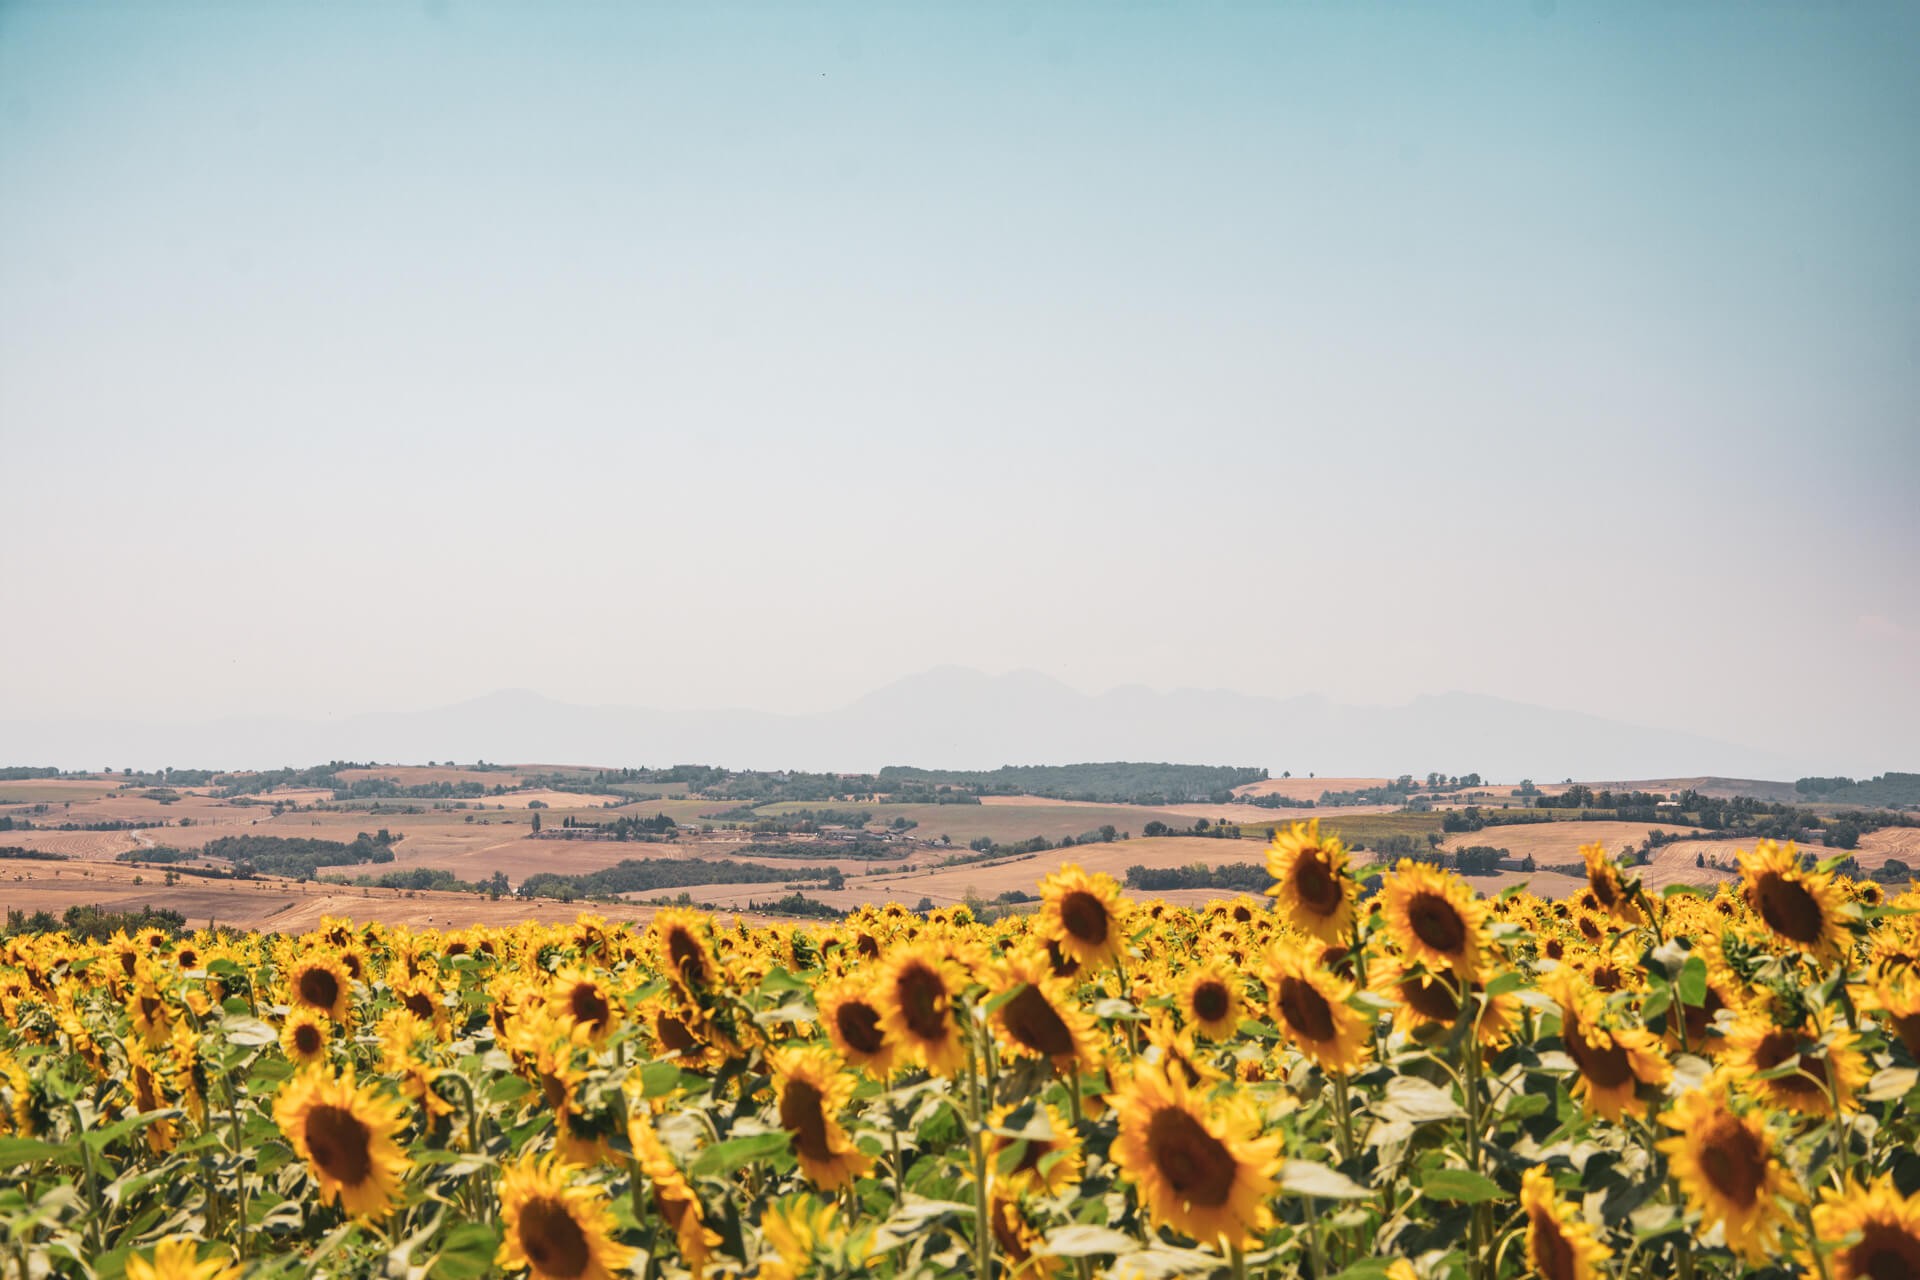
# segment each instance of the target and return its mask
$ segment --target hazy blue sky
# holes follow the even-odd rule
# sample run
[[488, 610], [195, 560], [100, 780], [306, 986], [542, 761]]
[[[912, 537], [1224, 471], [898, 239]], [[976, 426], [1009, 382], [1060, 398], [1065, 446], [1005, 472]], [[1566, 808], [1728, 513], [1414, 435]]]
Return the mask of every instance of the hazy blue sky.
[[1133, 682], [1378, 701], [1462, 688], [1757, 743], [1784, 734], [1888, 767], [1920, 767], [1920, 6], [1909, 3], [846, 5], [0, 3], [0, 715], [173, 716], [423, 707], [513, 685], [595, 703], [819, 709], [934, 663], [1043, 670], [1088, 691]]

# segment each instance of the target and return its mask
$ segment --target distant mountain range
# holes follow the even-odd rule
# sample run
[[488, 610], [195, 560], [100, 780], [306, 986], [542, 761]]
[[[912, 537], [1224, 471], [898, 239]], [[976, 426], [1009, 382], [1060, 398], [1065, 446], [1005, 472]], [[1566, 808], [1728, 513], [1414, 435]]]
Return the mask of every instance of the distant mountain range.
[[1421, 696], [1401, 706], [1346, 706], [1316, 695], [1279, 699], [1214, 690], [1154, 691], [1133, 685], [1090, 696], [1034, 671], [991, 676], [967, 668], [941, 667], [885, 686], [831, 712], [790, 716], [748, 710], [676, 711], [568, 704], [524, 690], [504, 691], [431, 710], [366, 714], [325, 721], [263, 716], [175, 724], [89, 721], [0, 721], [0, 764], [58, 765], [65, 768], [164, 767], [263, 768], [347, 759], [399, 764], [451, 759], [633, 766], [708, 763], [740, 768], [870, 771], [889, 764], [950, 768], [1118, 760], [1247, 765], [1327, 776], [1476, 772], [1499, 781], [1718, 775], [1787, 779], [1821, 771], [1820, 763], [1697, 736], [1468, 693]]

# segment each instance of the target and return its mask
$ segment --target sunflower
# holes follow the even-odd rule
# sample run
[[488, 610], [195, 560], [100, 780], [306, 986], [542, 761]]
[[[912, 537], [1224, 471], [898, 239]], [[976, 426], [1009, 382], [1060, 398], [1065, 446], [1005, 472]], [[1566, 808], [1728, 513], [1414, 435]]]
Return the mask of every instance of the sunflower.
[[149, 1043], [157, 1045], [171, 1039], [174, 1016], [153, 975], [152, 969], [144, 959], [139, 966], [126, 1002], [133, 1026]]
[[814, 1269], [814, 1261], [823, 1253], [845, 1264], [833, 1266], [830, 1273], [856, 1272], [864, 1268], [871, 1240], [869, 1232], [851, 1236], [846, 1226], [836, 1220], [839, 1206], [832, 1201], [818, 1201], [802, 1194], [768, 1202], [759, 1224], [763, 1240], [773, 1248], [761, 1252], [758, 1271], [759, 1280], [794, 1280]]
[[618, 1004], [615, 994], [607, 982], [588, 971], [575, 967], [567, 967], [557, 975], [547, 993], [548, 1004], [562, 1021], [580, 1030], [589, 1043], [597, 1047], [603, 1045], [618, 1022]]
[[1652, 1034], [1641, 1028], [1611, 1026], [1603, 1024], [1603, 1004], [1596, 992], [1584, 986], [1571, 968], [1564, 966], [1545, 976], [1539, 988], [1561, 1006], [1562, 1038], [1566, 1053], [1572, 1058], [1580, 1071], [1572, 1091], [1591, 1111], [1619, 1123], [1628, 1105], [1635, 1103], [1640, 1085], [1664, 1085], [1672, 1073]]
[[1064, 1271], [1068, 1264], [1065, 1258], [1040, 1252], [1043, 1242], [1042, 1232], [1028, 1216], [1017, 1197], [1008, 1195], [996, 1189], [989, 1198], [989, 1221], [1000, 1259], [1010, 1280], [1045, 1280]]
[[1266, 1202], [1275, 1190], [1281, 1140], [1276, 1136], [1260, 1137], [1248, 1114], [1237, 1111], [1213, 1117], [1183, 1079], [1142, 1065], [1112, 1101], [1120, 1125], [1111, 1156], [1137, 1188], [1154, 1222], [1203, 1242], [1245, 1247], [1266, 1231], [1273, 1221]]
[[438, 1036], [447, 1035], [451, 1022], [443, 990], [432, 976], [422, 975], [400, 980], [391, 984], [391, 988], [401, 1007]]
[[1049, 1104], [1030, 1102], [1000, 1107], [992, 1114], [986, 1139], [989, 1168], [1013, 1190], [1023, 1191], [1031, 1187], [1050, 1195], [1059, 1195], [1079, 1182], [1083, 1165], [1079, 1142], [1072, 1125]]
[[1267, 854], [1267, 869], [1275, 882], [1266, 892], [1275, 899], [1275, 908], [1298, 929], [1328, 944], [1348, 938], [1352, 934], [1354, 884], [1346, 848], [1338, 835], [1321, 836], [1318, 818], [1305, 822], [1295, 822], [1284, 832], [1275, 827]]
[[1728, 1247], [1747, 1261], [1758, 1264], [1776, 1253], [1780, 1228], [1789, 1219], [1782, 1202], [1797, 1198], [1797, 1191], [1759, 1112], [1739, 1113], [1731, 1108], [1729, 1094], [1730, 1077], [1718, 1074], [1702, 1087], [1682, 1095], [1671, 1110], [1660, 1118], [1677, 1133], [1656, 1145], [1669, 1159], [1669, 1167], [1692, 1208], [1701, 1214], [1703, 1229], [1722, 1222]]
[[329, 1031], [331, 1024], [321, 1013], [301, 1005], [290, 1012], [283, 1023], [279, 1040], [283, 1051], [289, 1060], [301, 1066], [309, 1066], [325, 1059], [330, 1036]]
[[1826, 1256], [1826, 1272], [1809, 1266], [1807, 1275], [1830, 1274], [1832, 1280], [1905, 1280], [1920, 1275], [1920, 1194], [1903, 1197], [1892, 1182], [1892, 1175], [1884, 1175], [1865, 1188], [1854, 1185], [1842, 1192], [1824, 1191], [1821, 1204], [1813, 1210], [1814, 1228], [1822, 1247], [1837, 1246]]
[[635, 1160], [651, 1187], [656, 1208], [662, 1218], [674, 1231], [682, 1262], [699, 1278], [712, 1253], [722, 1242], [718, 1233], [706, 1226], [704, 1210], [697, 1195], [673, 1161], [644, 1110], [637, 1110], [629, 1116], [628, 1132]]
[[[1758, 1008], [1736, 1021], [1727, 1036], [1721, 1061], [1743, 1082], [1743, 1087], [1772, 1105], [1807, 1117], [1831, 1115], [1830, 1084], [1843, 1110], [1849, 1107], [1855, 1091], [1871, 1077], [1871, 1067], [1850, 1030], [1834, 1023], [1830, 1013], [1817, 1014], [1799, 1027], [1780, 1025]], [[1791, 1062], [1795, 1069], [1780, 1071]]]
[[307, 1007], [324, 1014], [338, 1024], [347, 1021], [350, 1006], [352, 981], [340, 957], [335, 953], [315, 949], [295, 963], [288, 972], [289, 1003], [299, 1007]]
[[1045, 955], [1036, 948], [1023, 946], [990, 970], [988, 984], [995, 993], [994, 1026], [1001, 1042], [1012, 1052], [1047, 1058], [1062, 1074], [1090, 1068], [1099, 1054], [1094, 1022], [1074, 1001], [1068, 981], [1054, 976]]
[[1452, 974], [1433, 974], [1420, 965], [1409, 965], [1389, 955], [1374, 971], [1371, 984], [1375, 994], [1395, 1003], [1394, 1025], [1406, 1032], [1422, 1026], [1453, 1026], [1461, 1015], [1463, 997], [1468, 1017], [1477, 1016], [1477, 1037], [1483, 1046], [1494, 1049], [1506, 1043], [1515, 1030], [1521, 1005], [1518, 993], [1506, 992], [1487, 999], [1483, 982], [1464, 984]]
[[1125, 930], [1128, 906], [1118, 883], [1105, 873], [1087, 873], [1077, 864], [1066, 864], [1043, 881], [1041, 886], [1043, 903], [1034, 926], [1037, 935], [1057, 943], [1063, 953], [1083, 965], [1091, 967], [1122, 960], [1125, 953]]
[[1543, 1280], [1597, 1280], [1612, 1251], [1594, 1238], [1591, 1225], [1576, 1217], [1571, 1207], [1559, 1201], [1552, 1177], [1543, 1164], [1528, 1168], [1522, 1181], [1521, 1205], [1528, 1222], [1526, 1238], [1528, 1257], [1535, 1274]]
[[200, 1261], [196, 1242], [189, 1238], [176, 1236], [164, 1239], [156, 1247], [150, 1260], [136, 1255], [127, 1257], [125, 1272], [127, 1280], [238, 1280], [242, 1273], [241, 1268], [220, 1257]]
[[1351, 1072], [1371, 1055], [1371, 1022], [1348, 1004], [1355, 993], [1353, 985], [1320, 969], [1290, 944], [1282, 942], [1270, 949], [1262, 976], [1268, 990], [1274, 1025], [1300, 1051], [1327, 1072]]
[[[130, 1038], [125, 1043], [127, 1066], [125, 1084], [134, 1112], [142, 1113], [164, 1110], [172, 1105], [168, 1095], [167, 1071], [172, 1059], [149, 1048], [142, 1040]], [[172, 1119], [161, 1119], [145, 1126], [144, 1137], [149, 1148], [155, 1155], [170, 1150], [178, 1140], [179, 1127]]]
[[836, 1118], [850, 1101], [856, 1084], [829, 1049], [819, 1048], [776, 1050], [770, 1057], [781, 1124], [791, 1135], [791, 1146], [804, 1174], [825, 1191], [845, 1187], [872, 1165], [871, 1159], [855, 1147]]
[[1634, 899], [1639, 889], [1639, 879], [1627, 881], [1601, 842], [1581, 846], [1580, 851], [1585, 863], [1588, 884], [1596, 909], [1610, 916], [1621, 924], [1631, 927], [1643, 923], [1645, 918]]
[[1752, 853], [1737, 853], [1747, 903], [1779, 941], [1827, 960], [1840, 959], [1849, 944], [1842, 913], [1856, 913], [1831, 874], [1802, 871], [1794, 843], [1779, 844], [1763, 838]]
[[1191, 970], [1181, 979], [1176, 994], [1177, 1005], [1187, 1020], [1202, 1037], [1213, 1041], [1224, 1041], [1234, 1037], [1246, 1012], [1246, 1002], [1236, 976], [1219, 957], [1209, 957]]
[[675, 908], [662, 910], [654, 917], [651, 928], [661, 969], [681, 992], [690, 998], [713, 984], [718, 974], [718, 966], [706, 939], [712, 928], [708, 918], [694, 911]]
[[274, 1118], [298, 1155], [309, 1163], [323, 1201], [337, 1201], [351, 1218], [373, 1218], [385, 1212], [401, 1192], [401, 1181], [412, 1165], [395, 1139], [402, 1126], [402, 1105], [395, 1099], [379, 1096], [371, 1086], [356, 1086], [352, 1070], [336, 1078], [320, 1067], [310, 1067], [281, 1089], [274, 1106]]
[[577, 1169], [552, 1153], [542, 1156], [530, 1151], [504, 1171], [498, 1187], [505, 1235], [495, 1257], [495, 1265], [505, 1270], [529, 1269], [535, 1280], [609, 1280], [628, 1269], [636, 1251], [613, 1239], [617, 1224], [603, 1188], [576, 1179]]
[[1882, 1015], [1911, 1057], [1920, 1060], [1920, 981], [1908, 976], [1904, 981], [1881, 981], [1874, 986], [1870, 1005]]
[[900, 1055], [925, 1066], [932, 1073], [949, 1077], [958, 1073], [967, 1055], [956, 1015], [957, 993], [961, 986], [948, 961], [937, 950], [922, 944], [896, 947], [880, 971], [873, 994], [882, 1014], [881, 1027], [886, 1039], [897, 1047]]
[[1192, 1029], [1178, 1026], [1168, 1010], [1159, 1010], [1152, 1017], [1145, 1028], [1147, 1044], [1139, 1059], [1152, 1064], [1159, 1070], [1180, 1076], [1191, 1089], [1207, 1083], [1224, 1080], [1227, 1076], [1209, 1057], [1197, 1048]]
[[1487, 906], [1458, 876], [1403, 859], [1383, 887], [1384, 908], [1389, 932], [1409, 956], [1436, 967], [1445, 967], [1463, 978], [1472, 978], [1478, 971], [1487, 942]]
[[889, 1078], [896, 1055], [882, 1027], [882, 1012], [864, 980], [848, 977], [821, 986], [816, 992], [816, 1001], [820, 1019], [835, 1047], [850, 1064], [862, 1068], [882, 1083]]
[[10, 1054], [0, 1051], [0, 1134], [11, 1132], [20, 1136], [31, 1137], [37, 1130], [31, 1077], [24, 1066]]
[[684, 1004], [670, 994], [666, 996], [650, 998], [642, 1004], [639, 1015], [641, 1023], [649, 1033], [660, 1055], [675, 1054], [674, 1060], [685, 1069], [696, 1071], [716, 1063], [724, 1056], [713, 1042], [715, 1030], [706, 1016], [695, 1006]]

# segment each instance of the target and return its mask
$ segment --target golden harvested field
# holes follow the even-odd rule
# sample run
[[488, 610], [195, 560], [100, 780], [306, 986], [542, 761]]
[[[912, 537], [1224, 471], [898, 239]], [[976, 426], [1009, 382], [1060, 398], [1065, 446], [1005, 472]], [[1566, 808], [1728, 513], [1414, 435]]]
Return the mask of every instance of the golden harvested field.
[[1654, 828], [1691, 835], [1695, 829], [1668, 825], [1602, 821], [1583, 822], [1558, 822], [1491, 827], [1479, 831], [1449, 834], [1441, 846], [1449, 851], [1472, 846], [1489, 846], [1508, 849], [1514, 858], [1533, 856], [1539, 866], [1581, 862], [1580, 847], [1598, 842], [1616, 856], [1624, 849], [1637, 848]]
[[1328, 791], [1353, 791], [1385, 785], [1393, 780], [1386, 777], [1348, 777], [1300, 778], [1269, 779], [1235, 788], [1235, 795], [1262, 795], [1277, 794], [1289, 799], [1316, 802], [1322, 793]]
[[112, 859], [122, 852], [140, 847], [140, 841], [130, 832], [44, 831], [15, 831], [0, 832], [0, 847], [13, 847], [60, 854], [73, 859]]
[[103, 780], [84, 778], [80, 779], [44, 779], [0, 780], [0, 806], [46, 803], [56, 804], [64, 802], [89, 800], [110, 793], [119, 784]]
[[1854, 853], [1863, 868], [1869, 870], [1881, 866], [1890, 858], [1897, 858], [1916, 868], [1920, 868], [1920, 827], [1886, 828], [1863, 835]]

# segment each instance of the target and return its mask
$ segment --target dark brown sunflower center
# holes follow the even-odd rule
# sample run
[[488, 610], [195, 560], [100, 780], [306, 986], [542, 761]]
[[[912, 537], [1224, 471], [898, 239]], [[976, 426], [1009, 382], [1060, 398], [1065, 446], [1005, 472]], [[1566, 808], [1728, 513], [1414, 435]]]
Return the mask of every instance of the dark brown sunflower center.
[[357, 1187], [366, 1182], [372, 1171], [370, 1130], [351, 1110], [330, 1105], [318, 1105], [309, 1111], [304, 1128], [304, 1135], [313, 1165], [330, 1177], [347, 1187]]
[[1307, 981], [1294, 977], [1283, 977], [1280, 983], [1279, 1006], [1291, 1029], [1301, 1037], [1317, 1042], [1333, 1040], [1335, 1032], [1332, 1010], [1325, 998]]
[[1575, 1255], [1558, 1222], [1546, 1206], [1533, 1208], [1530, 1214], [1530, 1241], [1537, 1269], [1544, 1280], [1575, 1280], [1576, 1274]]
[[1092, 945], [1105, 944], [1109, 931], [1109, 919], [1107, 911], [1099, 897], [1083, 890], [1076, 890], [1065, 895], [1061, 902], [1060, 913], [1063, 926], [1077, 940]]
[[1588, 917], [1582, 915], [1577, 922], [1578, 928], [1584, 937], [1589, 941], [1598, 941], [1601, 936], [1601, 929], [1595, 921]]
[[674, 928], [668, 934], [668, 953], [675, 969], [685, 981], [697, 986], [704, 986], [708, 980], [707, 966], [700, 944], [684, 928]]
[[1231, 1008], [1231, 996], [1225, 985], [1219, 981], [1208, 979], [1197, 984], [1193, 992], [1192, 1003], [1195, 1014], [1200, 1020], [1210, 1023], [1217, 1022], [1227, 1016]]
[[1056, 940], [1048, 940], [1047, 951], [1051, 968], [1056, 976], [1072, 976], [1080, 967], [1078, 959], [1067, 956], [1060, 948]]
[[182, 948], [177, 954], [179, 965], [182, 969], [190, 970], [198, 967], [198, 952], [191, 948]]
[[350, 976], [357, 980], [363, 976], [363, 966], [360, 956], [353, 952], [348, 952], [343, 957], [342, 961]]
[[431, 1021], [435, 1011], [435, 1005], [431, 998], [423, 992], [411, 991], [403, 996], [403, 1005], [414, 1015], [424, 1021]]
[[1589, 887], [1599, 905], [1611, 908], [1618, 898], [1610, 868], [1603, 865], [1592, 870], [1589, 874]]
[[862, 933], [856, 937], [856, 948], [861, 955], [867, 958], [877, 958], [881, 951], [878, 941], [868, 934]]
[[1920, 1059], [1920, 1014], [1899, 1014], [1890, 1016], [1890, 1020], [1898, 1035], [1912, 1056]]
[[668, 1050], [683, 1053], [695, 1047], [697, 1041], [686, 1024], [679, 1018], [670, 1014], [662, 1014], [656, 1021], [656, 1032], [661, 1042]]
[[324, 1045], [323, 1037], [318, 1027], [311, 1023], [301, 1023], [295, 1027], [293, 1039], [296, 1050], [303, 1055], [310, 1055], [318, 1053]]
[[1594, 1086], [1605, 1089], [1616, 1088], [1632, 1078], [1631, 1063], [1626, 1051], [1610, 1033], [1604, 1033], [1606, 1043], [1600, 1048], [1592, 1047], [1576, 1024], [1569, 1024], [1564, 1038], [1567, 1051], [1579, 1067], [1583, 1076]]
[[1436, 952], [1451, 956], [1460, 952], [1467, 936], [1467, 926], [1455, 907], [1441, 895], [1429, 892], [1413, 895], [1408, 908], [1408, 918], [1411, 929], [1421, 941]]
[[1755, 1065], [1762, 1073], [1780, 1066], [1798, 1055], [1798, 1070], [1772, 1079], [1769, 1083], [1777, 1090], [1793, 1095], [1819, 1096], [1824, 1094], [1825, 1065], [1817, 1056], [1800, 1052], [1798, 1037], [1788, 1030], [1776, 1028], [1766, 1034], [1754, 1050]]
[[1863, 1225], [1861, 1241], [1843, 1254], [1853, 1276], [1860, 1280], [1907, 1280], [1920, 1275], [1920, 1236], [1916, 1236], [1912, 1229], [1895, 1222], [1870, 1221]]
[[1302, 851], [1295, 864], [1294, 875], [1294, 888], [1299, 900], [1314, 913], [1321, 916], [1332, 916], [1341, 904], [1342, 896], [1338, 882], [1326, 862], [1324, 850], [1317, 848]]
[[879, 1054], [885, 1046], [878, 1013], [872, 1006], [856, 1001], [847, 1001], [838, 1007], [835, 1017], [836, 1025], [844, 1041], [857, 1052], [868, 1055]]
[[1780, 935], [1802, 945], [1809, 945], [1818, 941], [1821, 936], [1825, 919], [1820, 903], [1798, 880], [1770, 872], [1760, 875], [1755, 885], [1759, 911], [1767, 925]]
[[1238, 1165], [1231, 1151], [1182, 1108], [1169, 1106], [1157, 1110], [1150, 1123], [1147, 1142], [1153, 1165], [1181, 1200], [1205, 1208], [1216, 1208], [1228, 1202], [1235, 1180]]
[[153, 1077], [149, 1069], [143, 1066], [136, 1066], [133, 1071], [135, 1086], [136, 1104], [141, 1111], [159, 1110], [159, 1101]]
[[780, 1101], [779, 1108], [782, 1125], [792, 1133], [792, 1147], [800, 1156], [816, 1161], [829, 1161], [833, 1155], [828, 1140], [827, 1119], [822, 1108], [823, 1094], [812, 1082], [802, 1079], [788, 1080]]
[[904, 970], [897, 979], [896, 992], [908, 1030], [917, 1039], [930, 1042], [944, 1040], [948, 1030], [945, 1007], [947, 996], [946, 986], [939, 975], [923, 965], [914, 964]]
[[517, 1227], [521, 1248], [536, 1270], [546, 1276], [574, 1277], [587, 1275], [591, 1260], [590, 1246], [586, 1235], [562, 1202], [544, 1197], [535, 1197], [521, 1207]]
[[316, 1008], [332, 1010], [340, 994], [339, 980], [330, 972], [322, 968], [312, 967], [302, 971], [297, 983], [298, 994], [303, 1002]]
[[1721, 1114], [1698, 1135], [1700, 1168], [1705, 1178], [1719, 1194], [1743, 1209], [1752, 1207], [1756, 1202], [1759, 1189], [1763, 1184], [1768, 1154], [1758, 1138], [1734, 1116]]
[[143, 1018], [150, 1023], [157, 1021], [164, 1012], [164, 1003], [155, 997], [141, 996], [139, 1000], [140, 1011]]
[[1453, 1022], [1459, 1007], [1452, 992], [1440, 979], [1423, 975], [1408, 975], [1398, 984], [1398, 991], [1403, 1002], [1423, 1017], [1442, 1022]]
[[543, 1095], [549, 1107], [557, 1110], [564, 1110], [570, 1099], [570, 1092], [566, 1081], [552, 1073], [541, 1072], [540, 1079]]
[[1605, 963], [1595, 967], [1589, 976], [1592, 984], [1598, 991], [1610, 993], [1619, 989], [1623, 982], [1623, 977], [1619, 969], [1611, 963]]
[[1041, 991], [1032, 985], [1026, 985], [1001, 1010], [1002, 1023], [1013, 1038], [1032, 1051], [1050, 1057], [1065, 1057], [1074, 1054], [1074, 1043], [1070, 1029]]
[[598, 1029], [606, 1027], [610, 1021], [612, 1010], [609, 1002], [594, 983], [585, 982], [575, 984], [569, 994], [569, 1008], [576, 1021]]
[[1700, 1006], [1689, 1005], [1685, 1007], [1685, 1022], [1690, 1043], [1699, 1044], [1708, 1033], [1713, 1024], [1714, 1016], [1726, 1005], [1714, 987], [1708, 986], [1704, 1004]]

